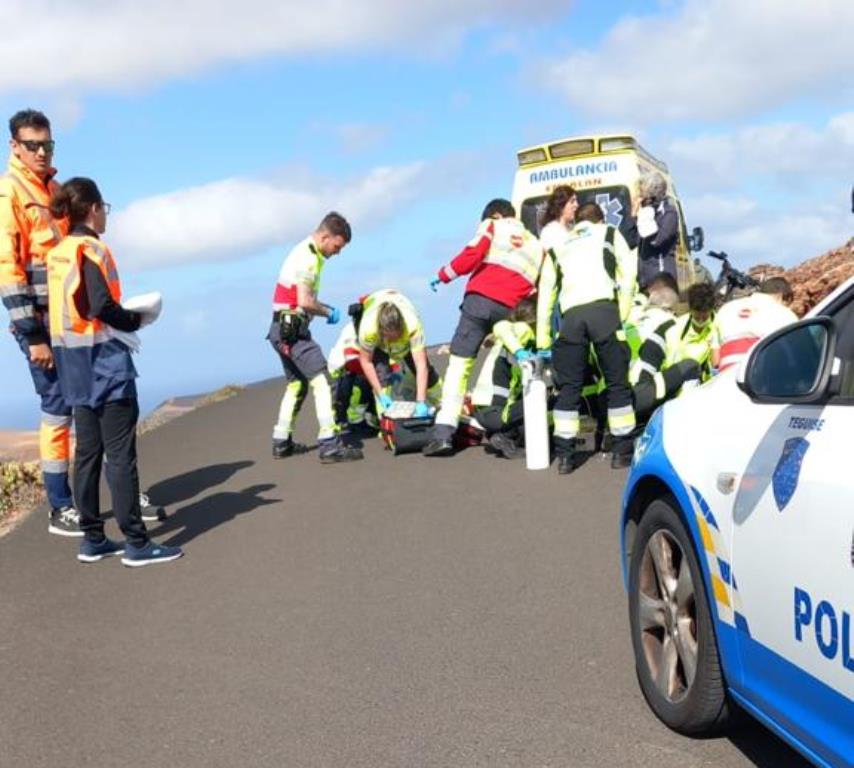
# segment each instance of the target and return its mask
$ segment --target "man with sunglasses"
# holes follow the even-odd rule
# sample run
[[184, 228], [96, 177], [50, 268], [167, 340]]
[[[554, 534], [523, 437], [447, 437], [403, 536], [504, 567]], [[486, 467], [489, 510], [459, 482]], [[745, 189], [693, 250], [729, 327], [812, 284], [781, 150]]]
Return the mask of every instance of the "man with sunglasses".
[[44, 483], [51, 509], [49, 532], [66, 536], [81, 536], [78, 516], [74, 508], [68, 480], [69, 440], [72, 412], [62, 397], [49, 341], [46, 255], [67, 233], [67, 222], [53, 219], [49, 211], [50, 198], [59, 185], [53, 179], [56, 173], [51, 164], [54, 148], [49, 120], [40, 112], [28, 109], [17, 112], [9, 121], [11, 153], [7, 173], [0, 178], [0, 297], [9, 314], [11, 325], [10, 329], [28, 362], [35, 389], [41, 400], [40, 451]]

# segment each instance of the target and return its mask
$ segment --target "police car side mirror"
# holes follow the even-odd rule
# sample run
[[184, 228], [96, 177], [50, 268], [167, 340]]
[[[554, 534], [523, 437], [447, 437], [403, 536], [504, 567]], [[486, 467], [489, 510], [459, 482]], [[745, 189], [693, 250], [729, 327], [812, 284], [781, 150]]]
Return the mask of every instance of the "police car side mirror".
[[689, 250], [696, 252], [702, 250], [704, 246], [704, 230], [700, 227], [694, 227], [691, 234], [687, 238]]
[[754, 402], [795, 404], [820, 402], [827, 394], [835, 350], [836, 334], [833, 320], [827, 317], [817, 317], [798, 322], [777, 331], [762, 340], [754, 347], [742, 369], [738, 373], [738, 385]]

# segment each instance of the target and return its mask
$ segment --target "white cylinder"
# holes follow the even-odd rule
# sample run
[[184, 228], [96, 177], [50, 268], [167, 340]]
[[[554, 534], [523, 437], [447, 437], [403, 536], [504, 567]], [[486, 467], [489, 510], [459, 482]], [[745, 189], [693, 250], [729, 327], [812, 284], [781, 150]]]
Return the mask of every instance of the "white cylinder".
[[547, 405], [547, 388], [538, 368], [528, 362], [521, 365], [523, 381], [523, 403], [526, 461], [527, 470], [540, 470], [548, 468], [550, 459]]

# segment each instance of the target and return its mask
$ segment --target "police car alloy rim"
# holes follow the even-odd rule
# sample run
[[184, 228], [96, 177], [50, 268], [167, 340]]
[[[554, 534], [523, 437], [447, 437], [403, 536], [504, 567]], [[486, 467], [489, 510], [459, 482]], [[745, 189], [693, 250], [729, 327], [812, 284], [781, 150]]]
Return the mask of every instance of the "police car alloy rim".
[[679, 543], [668, 530], [658, 530], [648, 540], [639, 569], [638, 598], [638, 623], [641, 633], [641, 642], [645, 659], [651, 678], [659, 692], [669, 702], [676, 703], [683, 699], [690, 690], [697, 672], [698, 652], [695, 593], [688, 560]]

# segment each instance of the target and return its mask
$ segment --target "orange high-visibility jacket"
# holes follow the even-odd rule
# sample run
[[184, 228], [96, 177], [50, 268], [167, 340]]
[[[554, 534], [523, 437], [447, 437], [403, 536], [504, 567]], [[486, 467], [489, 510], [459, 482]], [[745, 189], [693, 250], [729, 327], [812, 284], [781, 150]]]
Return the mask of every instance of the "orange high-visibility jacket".
[[50, 335], [57, 372], [63, 396], [68, 405], [97, 407], [108, 401], [111, 393], [137, 375], [129, 350], [123, 343], [112, 337], [107, 326], [97, 318], [87, 318], [80, 310], [81, 293], [84, 286], [82, 278], [84, 260], [89, 259], [97, 265], [107, 284], [114, 300], [119, 303], [121, 299], [120, 281], [111, 252], [100, 240], [89, 235], [69, 235], [49, 252], [47, 262], [49, 300], [50, 304]]
[[42, 180], [12, 155], [6, 174], [0, 177], [0, 296], [9, 313], [13, 328], [33, 344], [48, 341], [45, 327], [48, 302], [45, 259], [49, 250], [58, 244], [67, 231], [67, 221], [54, 219], [49, 212], [50, 197], [58, 186], [52, 179], [54, 170], [47, 181]]

